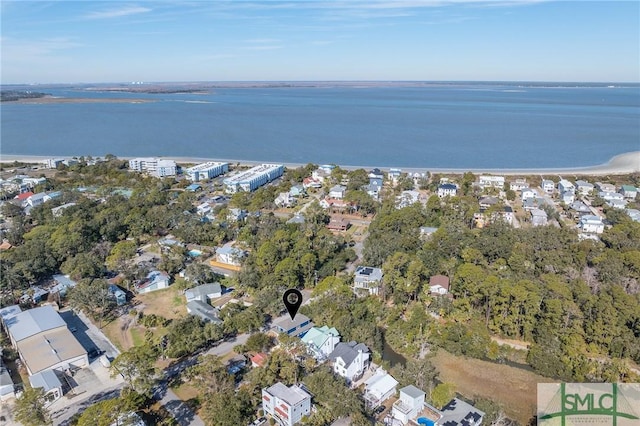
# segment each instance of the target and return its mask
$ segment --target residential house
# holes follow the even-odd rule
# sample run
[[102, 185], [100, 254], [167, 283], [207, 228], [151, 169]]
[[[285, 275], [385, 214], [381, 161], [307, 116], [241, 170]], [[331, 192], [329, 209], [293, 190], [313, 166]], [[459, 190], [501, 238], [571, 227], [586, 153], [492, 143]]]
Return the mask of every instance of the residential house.
[[36, 207], [48, 201], [47, 198], [47, 194], [43, 192], [35, 194], [34, 194], [27, 198], [26, 201], [26, 205], [30, 206], [31, 207]]
[[202, 216], [206, 216], [211, 213], [213, 209], [211, 205], [207, 202], [203, 202], [196, 207], [196, 211], [198, 215]]
[[290, 192], [280, 192], [276, 198], [275, 197], [274, 203], [277, 207], [281, 207], [288, 208], [294, 206], [297, 202], [296, 198], [291, 195]]
[[292, 320], [289, 316], [285, 316], [273, 322], [272, 327], [276, 332], [288, 334], [290, 336], [295, 336], [302, 337], [310, 329], [314, 326], [313, 322], [305, 315], [298, 313]]
[[582, 201], [574, 201], [574, 202], [570, 204], [569, 208], [578, 216], [592, 214], [592, 212], [590, 208]]
[[280, 382], [278, 382], [273, 385], [262, 390], [262, 406], [264, 413], [275, 419], [277, 424], [283, 426], [292, 426], [301, 422], [302, 418], [311, 414], [311, 402], [312, 396], [305, 390], [301, 386], [295, 385], [288, 387]]
[[398, 381], [389, 374], [383, 368], [378, 368], [373, 376], [365, 381], [365, 385], [364, 398], [367, 406], [372, 408], [380, 405], [389, 398], [395, 394]]
[[594, 185], [586, 181], [582, 180], [577, 180], [575, 183], [576, 192], [582, 196], [587, 196], [591, 194], [594, 189]]
[[348, 219], [344, 218], [336, 218], [332, 217], [330, 220], [329, 224], [327, 224], [327, 228], [330, 230], [335, 231], [346, 231], [350, 225], [350, 221]]
[[622, 201], [625, 199], [624, 198], [623, 194], [617, 192], [613, 192], [603, 191], [598, 193], [599, 197], [606, 201], [617, 200]]
[[479, 199], [479, 206], [481, 210], [484, 210], [498, 204], [500, 201], [498, 198], [489, 196], [487, 197], [483, 197]]
[[400, 209], [406, 207], [410, 206], [420, 201], [420, 194], [418, 191], [410, 190], [405, 190], [397, 197], [396, 202], [396, 208]]
[[358, 266], [355, 272], [353, 288], [355, 292], [365, 291], [372, 295], [376, 295], [379, 293], [379, 289], [382, 279], [382, 269], [378, 268], [362, 266]]
[[420, 238], [424, 238], [424, 239], [428, 238], [435, 233], [438, 229], [439, 228], [423, 226], [419, 228], [419, 232]]
[[116, 302], [117, 306], [121, 306], [125, 304], [126, 304], [127, 301], [126, 294], [121, 288], [114, 284], [109, 284], [108, 289], [108, 293], [113, 297]]
[[638, 194], [638, 190], [635, 186], [631, 185], [622, 185], [620, 192], [621, 192], [625, 199], [629, 199], [634, 200]]
[[331, 209], [340, 211], [349, 210], [353, 209], [357, 207], [354, 203], [346, 201], [342, 199], [331, 198], [327, 197], [323, 199], [319, 203], [322, 208], [327, 209], [331, 208]]
[[69, 289], [74, 287], [78, 284], [73, 279], [72, 281], [68, 275], [55, 275], [52, 277], [56, 284], [48, 290], [52, 294], [59, 293], [60, 296], [65, 297]]
[[368, 366], [370, 361], [370, 352], [367, 346], [361, 343], [352, 342], [341, 342], [337, 344], [333, 351], [329, 354], [329, 358], [332, 362], [334, 372], [347, 380], [347, 383], [351, 383], [358, 379], [364, 372]]
[[52, 370], [45, 370], [28, 377], [32, 388], [42, 388], [44, 393], [44, 403], [45, 407], [49, 405], [63, 396], [62, 384], [56, 373]]
[[245, 210], [236, 208], [230, 208], [227, 216], [227, 220], [231, 222], [239, 222], [244, 221], [248, 214], [249, 213]]
[[498, 213], [501, 216], [503, 221], [510, 225], [512, 225], [513, 224], [514, 214], [512, 207], [508, 206], [503, 206], [503, 211]]
[[505, 180], [504, 176], [500, 176], [480, 175], [478, 184], [482, 189], [491, 188], [496, 188], [501, 190], [504, 188]]
[[200, 300], [190, 300], [186, 305], [187, 312], [191, 315], [197, 316], [206, 321], [214, 323], [222, 323], [222, 320], [219, 319], [219, 310], [212, 306], [207, 303]]
[[312, 172], [312, 179], [313, 179], [320, 182], [321, 184], [324, 183], [325, 179], [329, 178], [331, 175], [331, 169], [328, 169], [324, 167], [319, 167], [319, 168]]
[[308, 177], [303, 179], [303, 187], [306, 188], [321, 188], [323, 184], [322, 181], [313, 177]]
[[379, 200], [380, 194], [382, 187], [382, 185], [381, 185], [376, 182], [370, 182], [369, 184], [363, 187], [363, 188], [367, 194], [375, 200]]
[[289, 224], [304, 224], [305, 222], [305, 216], [299, 213], [295, 213], [290, 219], [288, 219], [286, 223]]
[[602, 220], [599, 216], [593, 215], [583, 215], [580, 219], [578, 226], [582, 232], [587, 233], [592, 233], [599, 234], [603, 233], [604, 229], [604, 224]]
[[547, 180], [543, 179], [541, 182], [541, 188], [544, 192], [548, 194], [552, 194], [555, 190], [555, 183], [551, 180]]
[[210, 303], [212, 299], [215, 299], [221, 297], [223, 293], [223, 288], [219, 282], [213, 282], [215, 283], [210, 283], [199, 285], [193, 288], [185, 290], [186, 301], [189, 302], [194, 300], [198, 300], [205, 303]]
[[304, 344], [306, 344], [309, 352], [316, 360], [321, 361], [325, 360], [329, 356], [340, 341], [340, 336], [338, 332], [334, 327], [330, 328], [326, 325], [320, 328], [316, 327], [313, 327], [308, 330], [301, 339]]
[[395, 185], [400, 177], [401, 177], [402, 171], [401, 169], [395, 168], [390, 168], [388, 173], [389, 179], [391, 179]]
[[634, 209], [626, 209], [626, 212], [631, 219], [636, 222], [640, 222], [640, 210]]
[[404, 425], [408, 423], [411, 419], [416, 419], [418, 415], [423, 409], [425, 401], [425, 392], [412, 385], [408, 385], [400, 390], [399, 400], [395, 401], [392, 407], [392, 414], [393, 418], [399, 420]]
[[250, 357], [250, 360], [253, 368], [262, 367], [263, 367], [268, 359], [268, 355], [264, 353], [260, 352]]
[[537, 192], [533, 189], [526, 187], [528, 188], [523, 188], [521, 191], [521, 198], [523, 201], [536, 198], [538, 196]]
[[334, 199], [340, 199], [340, 200], [344, 198], [346, 193], [346, 186], [341, 185], [337, 185], [333, 187], [329, 190], [329, 192], [328, 197]]
[[575, 193], [575, 188], [574, 184], [569, 181], [565, 179], [561, 179], [558, 184], [557, 188], [560, 193], [567, 192], [571, 192]]
[[189, 185], [185, 188], [186, 191], [191, 192], [196, 192], [201, 190], [202, 188], [202, 186], [200, 184], [194, 183]]
[[244, 369], [247, 363], [247, 360], [245, 356], [241, 354], [237, 354], [228, 360], [226, 364], [227, 370], [228, 373], [234, 375], [238, 373], [243, 369]]
[[53, 217], [58, 217], [62, 216], [63, 212], [68, 208], [76, 205], [76, 203], [72, 202], [70, 202], [51, 209], [51, 210]]
[[627, 204], [627, 200], [612, 199], [607, 201], [606, 200], [606, 204], [613, 208], [620, 209], [625, 209]]
[[595, 182], [595, 187], [598, 192], [616, 192], [616, 188], [615, 185], [608, 183], [599, 182]]
[[375, 168], [369, 172], [368, 176], [370, 180], [370, 184], [373, 180], [378, 182], [380, 186], [382, 186], [384, 178], [384, 174], [380, 169], [376, 168]]
[[568, 205], [572, 204], [575, 200], [575, 193], [571, 191], [560, 192], [560, 201], [562, 202], [566, 205]]
[[216, 260], [221, 263], [237, 266], [241, 266], [241, 261], [245, 258], [247, 254], [244, 250], [234, 247], [229, 244], [223, 246], [216, 249]]
[[448, 277], [443, 275], [435, 275], [430, 278], [429, 284], [430, 292], [431, 294], [444, 295], [449, 292], [450, 285], [450, 281]]
[[169, 275], [163, 272], [157, 270], [153, 270], [147, 275], [146, 279], [136, 285], [137, 292], [142, 294], [166, 288], [170, 285], [170, 279]]
[[520, 191], [523, 189], [528, 188], [528, 185], [526, 179], [516, 179], [515, 181], [511, 182], [510, 183], [510, 190], [516, 191]]
[[458, 188], [456, 184], [450, 183], [444, 183], [439, 185], [437, 190], [437, 194], [439, 198], [442, 198], [450, 196], [456, 196]]
[[306, 191], [303, 185], [295, 185], [290, 188], [289, 193], [292, 197], [300, 197], [306, 195]]
[[457, 398], [454, 398], [440, 410], [441, 414], [441, 418], [435, 424], [439, 426], [479, 426], [482, 422], [485, 413], [479, 410], [473, 406]]
[[530, 211], [531, 216], [531, 220], [532, 226], [542, 226], [546, 225], [548, 220], [547, 215], [547, 214], [544, 210], [536, 208], [535, 208]]

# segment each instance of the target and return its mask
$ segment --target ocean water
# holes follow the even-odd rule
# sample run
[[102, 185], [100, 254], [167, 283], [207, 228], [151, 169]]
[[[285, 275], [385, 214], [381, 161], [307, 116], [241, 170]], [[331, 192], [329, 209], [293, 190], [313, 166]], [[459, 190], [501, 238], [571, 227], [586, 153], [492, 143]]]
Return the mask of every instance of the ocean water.
[[217, 88], [206, 94], [148, 94], [92, 92], [76, 89], [38, 87], [37, 90], [65, 97], [90, 97], [152, 99], [150, 103], [91, 103], [27, 104], [3, 103], [1, 107], [0, 152], [6, 154], [74, 156], [89, 155], [204, 157], [258, 161], [400, 167], [449, 168], [541, 168], [589, 166], [605, 162], [615, 155], [640, 149], [640, 86], [541, 87], [512, 84], [453, 84], [418, 87], [323, 87]]

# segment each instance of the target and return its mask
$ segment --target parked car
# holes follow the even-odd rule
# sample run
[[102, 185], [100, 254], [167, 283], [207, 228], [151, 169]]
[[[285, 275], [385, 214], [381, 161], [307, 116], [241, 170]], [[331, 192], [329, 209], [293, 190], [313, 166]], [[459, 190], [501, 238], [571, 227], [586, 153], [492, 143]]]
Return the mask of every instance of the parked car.
[[377, 415], [381, 414], [386, 408], [385, 406], [381, 405], [382, 406], [378, 406], [374, 411], [374, 414]]

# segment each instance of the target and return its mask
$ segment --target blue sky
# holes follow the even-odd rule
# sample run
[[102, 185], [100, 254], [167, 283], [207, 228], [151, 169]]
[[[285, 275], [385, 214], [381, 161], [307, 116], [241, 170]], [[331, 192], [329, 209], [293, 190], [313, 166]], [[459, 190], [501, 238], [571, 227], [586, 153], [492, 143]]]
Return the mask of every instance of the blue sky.
[[160, 81], [386, 80], [499, 80], [522, 81], [589, 81], [640, 82], [640, 1], [511, 1], [445, 0], [243, 1], [61, 1], [41, 2], [26, 0], [12, 2], [3, 0], [1, 4], [1, 83], [42, 83]]

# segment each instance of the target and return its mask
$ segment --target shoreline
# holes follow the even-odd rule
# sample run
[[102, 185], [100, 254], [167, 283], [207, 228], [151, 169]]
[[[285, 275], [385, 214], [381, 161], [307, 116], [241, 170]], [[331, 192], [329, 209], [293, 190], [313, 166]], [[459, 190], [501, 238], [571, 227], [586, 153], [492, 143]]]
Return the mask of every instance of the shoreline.
[[[406, 173], [416, 173], [427, 172], [445, 174], [463, 174], [467, 172], [509, 175], [545, 175], [552, 174], [583, 175], [620, 175], [640, 172], [640, 151], [633, 151], [614, 156], [608, 162], [593, 166], [557, 168], [525, 168], [521, 169], [501, 168], [471, 168], [467, 169], [459, 168], [405, 167], [397, 167]], [[286, 163], [204, 157], [185, 157], [159, 156], [159, 158], [172, 159], [178, 164], [199, 163], [210, 161], [217, 161], [250, 166], [266, 163], [273, 163], [282, 164], [288, 168], [296, 168], [305, 166], [309, 163]], [[41, 163], [51, 158], [72, 158], [64, 155], [56, 156], [52, 155], [46, 156], [10, 154], [0, 154], [0, 163], [11, 163], [15, 161], [26, 163]], [[375, 168], [386, 171], [395, 167], [391, 166], [363, 166], [337, 165], [343, 169], [348, 170], [364, 169], [369, 170]], [[123, 157], [118, 157], [119, 159], [128, 160], [136, 157], [127, 156]]]

